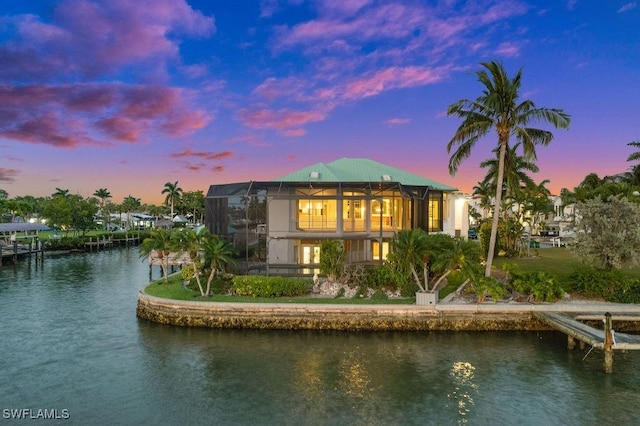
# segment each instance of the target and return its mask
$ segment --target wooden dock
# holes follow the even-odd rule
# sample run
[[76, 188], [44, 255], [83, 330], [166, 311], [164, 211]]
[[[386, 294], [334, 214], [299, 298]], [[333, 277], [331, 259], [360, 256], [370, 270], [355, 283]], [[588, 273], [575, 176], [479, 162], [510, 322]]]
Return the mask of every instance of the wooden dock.
[[41, 243], [35, 241], [28, 244], [21, 244], [15, 241], [10, 244], [0, 244], [0, 266], [7, 260], [8, 260], [15, 264], [19, 258], [35, 256], [36, 260], [42, 260], [44, 256], [44, 250]]
[[[587, 344], [594, 348], [603, 350], [605, 355], [605, 372], [612, 372], [614, 350], [640, 350], [640, 335], [634, 335], [622, 333], [616, 333], [612, 325], [614, 321], [640, 321], [640, 316], [636, 313], [629, 314], [619, 313], [613, 315], [609, 313], [599, 314], [582, 314], [574, 316], [561, 312], [535, 312], [534, 314], [539, 320], [557, 330], [564, 333], [568, 336], [568, 349], [574, 349], [576, 339], [581, 343], [581, 347]], [[581, 321], [603, 320], [603, 329], [594, 328]]]

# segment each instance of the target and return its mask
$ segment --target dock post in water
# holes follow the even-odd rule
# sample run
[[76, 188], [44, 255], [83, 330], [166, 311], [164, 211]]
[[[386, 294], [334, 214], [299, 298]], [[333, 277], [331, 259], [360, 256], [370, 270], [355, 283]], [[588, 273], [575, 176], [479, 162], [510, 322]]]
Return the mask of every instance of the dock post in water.
[[606, 373], [612, 373], [613, 369], [613, 347], [614, 343], [612, 334], [613, 332], [612, 328], [612, 324], [611, 313], [606, 312], [604, 318], [604, 365]]

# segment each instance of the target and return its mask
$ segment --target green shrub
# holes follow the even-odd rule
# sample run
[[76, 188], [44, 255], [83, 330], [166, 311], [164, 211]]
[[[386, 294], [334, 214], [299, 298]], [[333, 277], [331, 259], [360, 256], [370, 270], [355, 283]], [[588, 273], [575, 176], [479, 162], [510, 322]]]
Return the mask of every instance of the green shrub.
[[386, 265], [377, 265], [367, 270], [367, 282], [369, 287], [375, 290], [385, 290], [396, 291], [399, 286], [394, 272]]
[[609, 271], [585, 265], [580, 267], [570, 275], [570, 279], [574, 284], [574, 289], [588, 297], [600, 297], [610, 301], [616, 293], [628, 287], [628, 280], [621, 270], [614, 269]]
[[226, 273], [227, 274], [217, 275], [211, 283], [211, 294], [228, 294], [231, 289], [232, 289], [233, 285], [233, 279], [234, 275]]
[[238, 275], [233, 277], [233, 288], [236, 294], [240, 296], [261, 297], [291, 297], [304, 295], [310, 292], [312, 285], [312, 280], [288, 277], [262, 276]]
[[506, 295], [506, 291], [503, 285], [496, 279], [492, 277], [486, 277], [482, 276], [477, 280], [476, 286], [477, 294], [479, 301], [484, 301], [487, 295], [491, 297], [495, 303]]
[[564, 295], [564, 291], [556, 281], [554, 277], [542, 271], [532, 271], [528, 272], [511, 272], [511, 277], [510, 286], [517, 292], [523, 295], [531, 295], [535, 301], [552, 302], [556, 301]]
[[345, 266], [346, 252], [343, 242], [340, 240], [323, 240], [321, 244], [320, 253], [320, 272], [327, 275], [331, 281], [341, 277], [339, 276], [343, 271], [343, 267]]
[[194, 266], [190, 264], [185, 266], [180, 270], [181, 277], [183, 281], [185, 281], [190, 282], [195, 276]]
[[453, 270], [447, 277], [447, 287], [451, 286], [457, 288], [467, 279], [465, 275], [462, 271], [458, 270]]
[[628, 280], [627, 285], [621, 286], [615, 290], [610, 301], [618, 303], [625, 303], [636, 304], [640, 303], [640, 279], [634, 280]]
[[388, 295], [382, 290], [378, 289], [380, 290], [377, 290], [372, 294], [370, 298], [371, 300], [380, 301], [385, 301], [389, 299]]

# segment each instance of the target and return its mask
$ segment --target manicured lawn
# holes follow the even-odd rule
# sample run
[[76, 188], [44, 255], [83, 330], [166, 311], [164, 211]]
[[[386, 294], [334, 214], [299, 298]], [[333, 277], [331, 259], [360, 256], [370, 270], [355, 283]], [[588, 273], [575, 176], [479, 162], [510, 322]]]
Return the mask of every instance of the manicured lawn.
[[[494, 267], [498, 270], [502, 270], [503, 265], [507, 264], [516, 265], [516, 270], [528, 272], [529, 271], [543, 271], [554, 276], [565, 291], [571, 291], [573, 287], [569, 276], [578, 268], [582, 265], [581, 260], [573, 255], [570, 249], [562, 248], [541, 248], [539, 249], [531, 249], [531, 258], [507, 258], [499, 257], [494, 260]], [[640, 278], [640, 267], [629, 267], [622, 269], [629, 275], [636, 278]]]
[[152, 296], [176, 300], [197, 301], [228, 302], [255, 303], [300, 303], [323, 304], [415, 304], [415, 298], [408, 298], [381, 300], [340, 298], [302, 297], [272, 298], [260, 298], [223, 295], [217, 294], [207, 298], [199, 297], [199, 293], [184, 288], [178, 275], [169, 277], [169, 284], [163, 284], [162, 280], [153, 283], [145, 288], [145, 292]]

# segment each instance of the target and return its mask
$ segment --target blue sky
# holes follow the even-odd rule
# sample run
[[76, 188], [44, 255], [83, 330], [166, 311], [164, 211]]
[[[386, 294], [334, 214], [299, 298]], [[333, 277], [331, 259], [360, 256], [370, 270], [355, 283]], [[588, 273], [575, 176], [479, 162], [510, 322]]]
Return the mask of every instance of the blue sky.
[[445, 114], [448, 105], [462, 98], [475, 98], [482, 91], [475, 75], [483, 61], [500, 60], [511, 75], [523, 68], [522, 96], [542, 107], [562, 108], [573, 117], [569, 130], [557, 130], [551, 146], [539, 149], [537, 181], [549, 178], [552, 191], [574, 187], [591, 171], [603, 176], [627, 170], [630, 141], [640, 139], [640, 9], [635, 1], [464, 1], [274, 0], [252, 1], [163, 0], [144, 1], [113, 0], [3, 1], [0, 11], [0, 186], [12, 197], [22, 195], [48, 196], [60, 187], [87, 197], [103, 186], [111, 192], [116, 203], [129, 194], [149, 203], [161, 203], [164, 183], [177, 181], [185, 191], [204, 190], [212, 183], [273, 179], [319, 161], [328, 162], [343, 157], [364, 157], [392, 165], [468, 191], [485, 175], [477, 165], [489, 157], [496, 140], [492, 135], [477, 143], [474, 153], [453, 177], [448, 174], [446, 146], [459, 122]]

